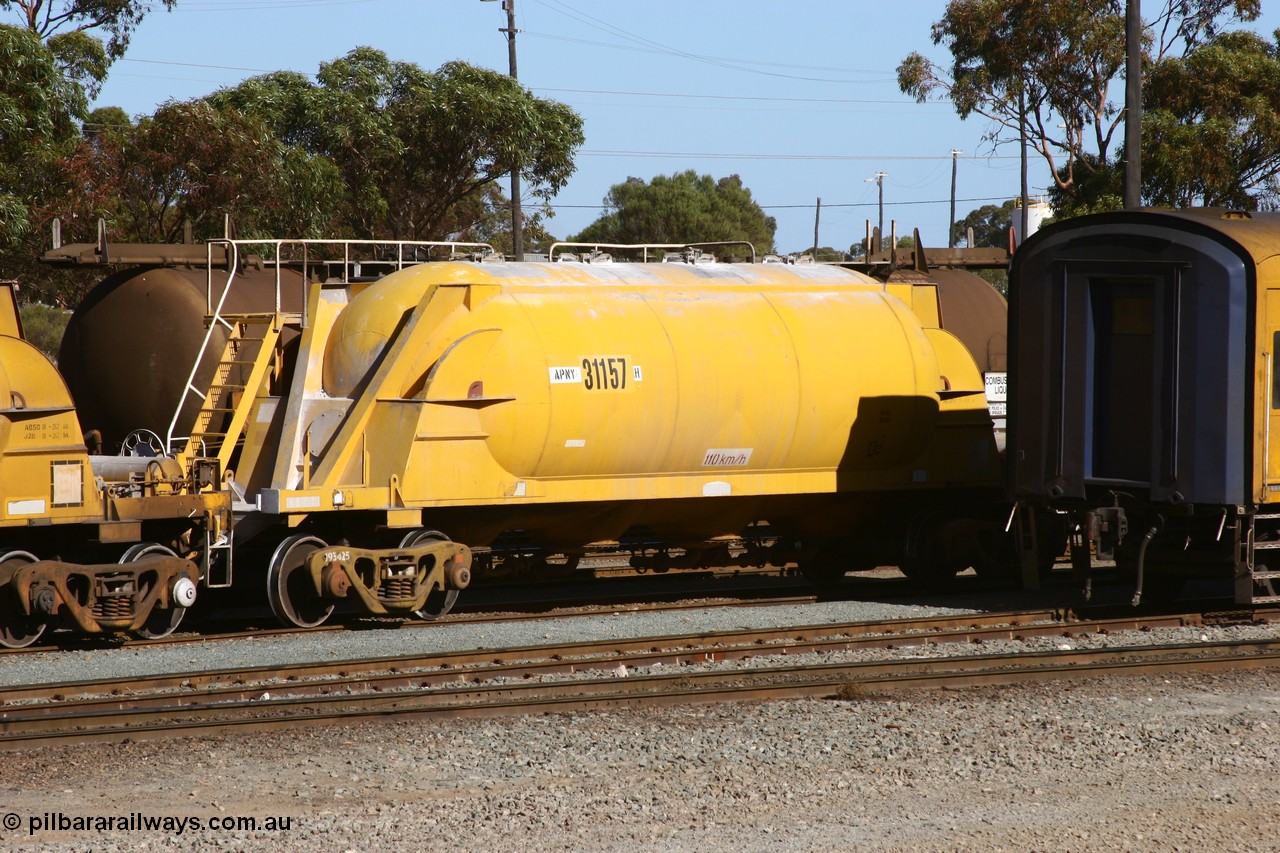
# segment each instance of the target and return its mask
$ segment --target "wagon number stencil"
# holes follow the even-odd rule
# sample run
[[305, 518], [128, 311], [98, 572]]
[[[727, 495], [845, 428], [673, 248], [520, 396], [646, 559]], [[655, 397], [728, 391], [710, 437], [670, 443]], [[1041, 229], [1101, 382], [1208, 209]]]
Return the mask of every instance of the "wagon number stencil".
[[581, 358], [580, 365], [569, 367], [549, 367], [549, 379], [552, 384], [579, 384], [587, 391], [615, 391], [627, 390], [629, 383], [641, 382], [643, 378], [641, 367], [629, 364], [626, 356], [590, 356]]

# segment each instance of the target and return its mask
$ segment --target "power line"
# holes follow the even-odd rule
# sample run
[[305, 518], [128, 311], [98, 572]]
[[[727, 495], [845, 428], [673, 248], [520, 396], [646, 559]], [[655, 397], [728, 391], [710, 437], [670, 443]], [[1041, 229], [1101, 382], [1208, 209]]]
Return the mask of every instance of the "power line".
[[254, 73], [275, 73], [285, 69], [277, 69], [273, 70], [245, 67], [192, 63], [172, 61], [128, 58], [121, 58], [118, 62], [149, 64], [217, 70], [240, 71]]
[[[751, 65], [819, 71], [847, 74], [868, 74], [889, 75], [893, 73], [882, 69], [853, 69], [818, 66], [813, 66], [740, 59], [728, 57], [708, 56], [704, 59], [739, 65]], [[546, 39], [633, 52], [663, 55], [671, 55], [674, 51], [670, 49], [648, 48], [606, 42], [602, 42], [534, 31], [521, 31], [529, 36]], [[877, 82], [870, 80], [865, 80], [861, 82]], [[683, 57], [687, 54], [676, 53]], [[884, 79], [893, 79], [891, 76]]]
[[[922, 104], [910, 99], [809, 98], [667, 92], [653, 92], [622, 90], [599, 90], [578, 88], [544, 87], [534, 86], [530, 89], [538, 92], [674, 99], [743, 101], [750, 102], [849, 105], [869, 104], [919, 107], [924, 106], [946, 106], [940, 102]], [[260, 74], [275, 73], [289, 69], [272, 69], [148, 59], [122, 58], [118, 62], [161, 65], [212, 70], [225, 70]], [[313, 77], [315, 75], [304, 72], [294, 72]]]
[[[951, 160], [951, 155], [898, 155], [786, 154], [689, 152], [632, 151], [623, 150], [579, 150], [577, 154], [583, 156], [606, 157], [667, 158], [755, 160], [840, 161], [924, 161]], [[994, 155], [982, 157], [976, 155], [965, 159], [976, 160], [996, 160], [1019, 159], [1018, 155]]]
[[[944, 204], [950, 204], [952, 199], [948, 198], [907, 201], [885, 201], [884, 207]], [[879, 207], [878, 201], [846, 203], [830, 203], [823, 201], [823, 208], [846, 208]], [[801, 204], [762, 204], [758, 206], [765, 210], [800, 209], [812, 210], [814, 206], [812, 202]], [[605, 204], [553, 204], [549, 205], [554, 209], [608, 209], [612, 206]], [[1014, 196], [1008, 195], [992, 197], [957, 198], [957, 202], [971, 203], [978, 202], [1002, 202], [1010, 200]]]
[[582, 94], [597, 94], [640, 97], [773, 102], [825, 104], [884, 104], [920, 106], [916, 101], [908, 99], [857, 99], [835, 98], [799, 98], [741, 95], [729, 95], [613, 90], [599, 90], [568, 88], [534, 87], [535, 91]]
[[363, 4], [383, 2], [385, 0], [212, 0], [204, 4], [199, 0], [184, 0], [173, 11], [177, 12], [212, 13], [232, 11], [249, 11], [283, 9], [292, 9]]
[[848, 83], [847, 79], [822, 78], [779, 73], [747, 67], [748, 61], [721, 60], [711, 56], [696, 54], [666, 45], [629, 32], [577, 9], [559, 0], [536, 0], [540, 5], [595, 29], [599, 29], [626, 40], [666, 54], [679, 57], [730, 70], [786, 79], [814, 82]]

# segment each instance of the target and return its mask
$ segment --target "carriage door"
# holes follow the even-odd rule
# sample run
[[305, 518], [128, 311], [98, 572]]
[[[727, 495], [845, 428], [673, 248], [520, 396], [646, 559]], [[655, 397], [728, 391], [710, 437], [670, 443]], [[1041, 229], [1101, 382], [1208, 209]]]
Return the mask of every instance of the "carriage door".
[[1157, 281], [1141, 278], [1099, 278], [1090, 282], [1094, 330], [1093, 374], [1091, 378], [1093, 415], [1091, 475], [1093, 479], [1153, 483], [1153, 440], [1160, 376], [1157, 358]]
[[1265, 380], [1268, 387], [1267, 393], [1268, 413], [1265, 435], [1266, 460], [1264, 498], [1267, 501], [1280, 500], [1280, 372], [1277, 368], [1277, 354], [1280, 349], [1280, 289], [1268, 289], [1266, 293], [1266, 332], [1260, 348], [1264, 351]]

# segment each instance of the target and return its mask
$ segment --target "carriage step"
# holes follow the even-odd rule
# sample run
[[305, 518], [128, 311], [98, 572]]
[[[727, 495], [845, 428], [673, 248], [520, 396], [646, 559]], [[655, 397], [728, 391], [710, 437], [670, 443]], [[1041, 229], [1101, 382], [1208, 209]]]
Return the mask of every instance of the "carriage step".
[[1272, 579], [1280, 578], [1280, 571], [1253, 571], [1250, 576], [1255, 580]]
[[1256, 596], [1251, 598], [1251, 603], [1255, 605], [1262, 604], [1271, 604], [1280, 603], [1280, 595], [1274, 595], [1272, 596]]
[[1280, 549], [1280, 541], [1269, 541], [1267, 542], [1254, 542], [1254, 551], [1259, 550]]

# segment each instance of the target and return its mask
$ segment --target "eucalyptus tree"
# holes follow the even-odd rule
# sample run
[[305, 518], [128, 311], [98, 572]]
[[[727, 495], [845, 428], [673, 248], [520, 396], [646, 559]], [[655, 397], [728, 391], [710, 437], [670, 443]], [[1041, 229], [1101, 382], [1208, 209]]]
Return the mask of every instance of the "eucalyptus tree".
[[283, 72], [253, 78], [209, 98], [218, 108], [232, 108], [263, 121], [283, 143], [332, 163], [342, 178], [346, 192], [333, 200], [338, 222], [350, 236], [407, 239], [443, 238], [477, 225], [500, 196], [488, 191], [496, 180], [518, 168], [529, 196], [545, 202], [564, 186], [574, 169], [573, 155], [584, 140], [581, 118], [563, 103], [536, 97], [509, 76], [461, 62], [449, 62], [433, 73], [410, 63], [394, 61], [377, 49], [362, 47], [320, 67], [315, 83], [298, 74]]
[[[933, 43], [945, 45], [953, 58], [947, 68], [914, 51], [898, 67], [899, 88], [922, 102], [938, 94], [951, 101], [961, 118], [977, 114], [989, 120], [988, 140], [997, 145], [1025, 138], [1029, 148], [1044, 161], [1058, 195], [1069, 202], [1096, 172], [1110, 170], [1123, 121], [1123, 104], [1115, 99], [1113, 89], [1125, 66], [1125, 0], [952, 0], [931, 32]], [[1145, 26], [1144, 64], [1147, 69], [1173, 59], [1186, 59], [1202, 45], [1215, 41], [1227, 25], [1256, 20], [1261, 0], [1163, 0]]]
[[718, 179], [688, 170], [668, 176], [660, 175], [649, 181], [634, 177], [613, 186], [604, 199], [605, 213], [572, 239], [584, 242], [619, 243], [673, 243], [747, 240], [759, 251], [772, 251], [777, 220], [765, 214], [736, 174]]

